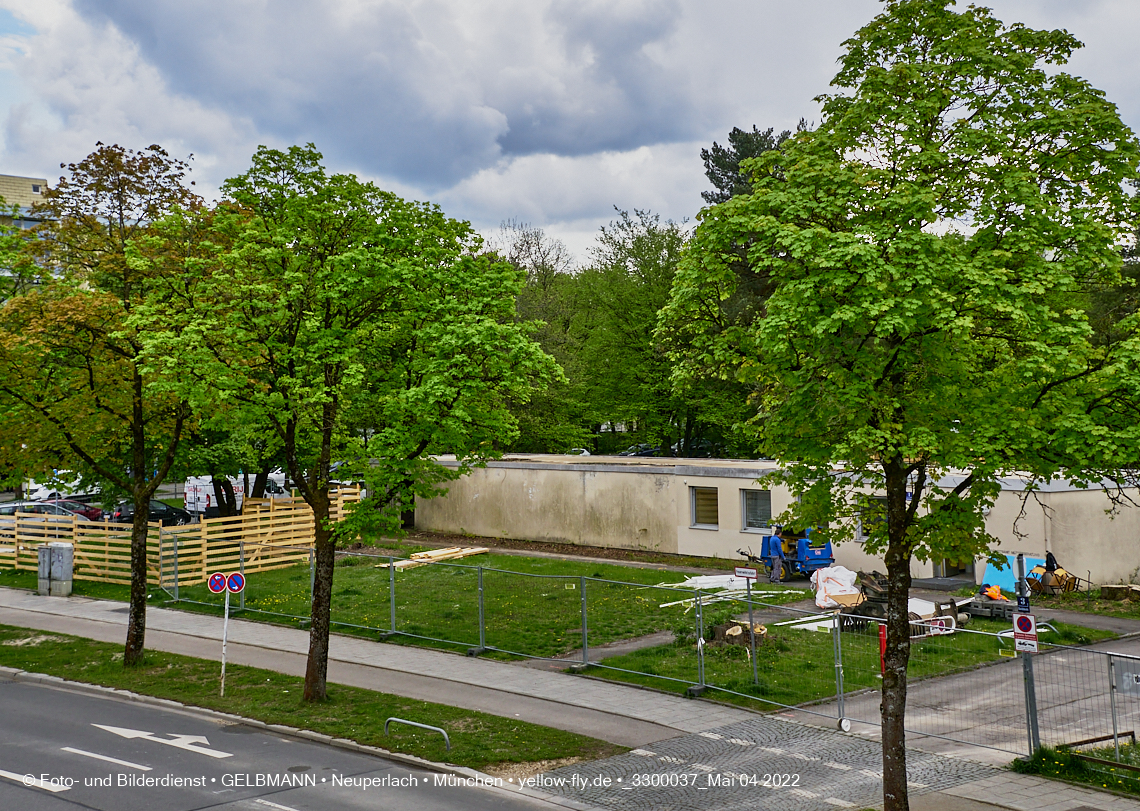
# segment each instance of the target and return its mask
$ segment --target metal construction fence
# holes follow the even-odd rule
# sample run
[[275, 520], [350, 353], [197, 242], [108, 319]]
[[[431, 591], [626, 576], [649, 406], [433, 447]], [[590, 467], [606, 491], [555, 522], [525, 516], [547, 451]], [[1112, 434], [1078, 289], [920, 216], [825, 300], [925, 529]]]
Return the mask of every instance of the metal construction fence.
[[[333, 590], [333, 629], [481, 654], [524, 657], [619, 680], [734, 701], [748, 700], [754, 708], [789, 708], [833, 723], [847, 719], [878, 727], [881, 684], [880, 623], [867, 617], [809, 611], [766, 602], [773, 593], [760, 591], [728, 599], [710, 592], [673, 585], [614, 581], [598, 576], [540, 574], [453, 562], [434, 562], [407, 569], [396, 567], [399, 557], [353, 552], [339, 556]], [[1015, 658], [1012, 634], [960, 627], [949, 633], [937, 622], [913, 622], [908, 680], [907, 731], [1024, 756], [1039, 746], [1080, 745], [1132, 736], [1140, 725], [1140, 658], [1086, 647], [1041, 644], [1041, 653]], [[308, 556], [309, 563], [249, 579], [237, 608], [247, 614], [307, 623], [314, 575], [311, 548], [299, 545], [291, 553]], [[202, 586], [186, 587], [175, 573], [162, 584], [176, 601], [220, 608], [221, 602]], [[229, 565], [246, 571], [246, 549], [240, 542]], [[163, 557], [164, 572], [178, 572], [174, 546]]]

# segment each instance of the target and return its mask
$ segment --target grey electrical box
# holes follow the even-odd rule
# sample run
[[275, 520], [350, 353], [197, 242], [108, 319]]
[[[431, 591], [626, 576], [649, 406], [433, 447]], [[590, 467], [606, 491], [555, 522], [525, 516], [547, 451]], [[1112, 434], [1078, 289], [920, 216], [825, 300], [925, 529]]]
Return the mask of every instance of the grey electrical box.
[[74, 547], [71, 543], [55, 542], [38, 546], [38, 593], [44, 595], [66, 597], [72, 594], [74, 557]]

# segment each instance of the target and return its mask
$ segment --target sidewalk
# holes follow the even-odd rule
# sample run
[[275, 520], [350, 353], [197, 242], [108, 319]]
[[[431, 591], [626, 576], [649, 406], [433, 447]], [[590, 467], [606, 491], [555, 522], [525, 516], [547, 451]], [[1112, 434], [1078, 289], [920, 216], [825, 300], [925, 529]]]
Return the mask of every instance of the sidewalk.
[[[334, 635], [330, 644], [329, 681], [473, 709], [597, 737], [633, 748], [625, 755], [562, 769], [588, 775], [637, 775], [656, 768], [717, 774], [792, 772], [803, 775], [799, 789], [765, 794], [764, 808], [812, 811], [839, 808], [869, 808], [881, 803], [881, 758], [877, 742], [791, 721], [784, 714], [767, 715], [603, 681], [426, 649]], [[908, 754], [913, 811], [985, 811], [1000, 808], [1022, 811], [1140, 811], [1140, 802], [1004, 771], [960, 757], [950, 757], [914, 749]], [[81, 598], [49, 598], [18, 590], [0, 589], [0, 623], [122, 643], [128, 608], [122, 603]], [[309, 632], [287, 627], [230, 619], [228, 660], [301, 676], [304, 671]], [[147, 648], [206, 658], [220, 657], [221, 618], [153, 607], [148, 608]], [[659, 800], [675, 808], [738, 808], [741, 801], [758, 799], [754, 789], [700, 794], [673, 789]], [[596, 797], [567, 793], [581, 803], [625, 811], [636, 811], [652, 798], [644, 792], [612, 793]]]

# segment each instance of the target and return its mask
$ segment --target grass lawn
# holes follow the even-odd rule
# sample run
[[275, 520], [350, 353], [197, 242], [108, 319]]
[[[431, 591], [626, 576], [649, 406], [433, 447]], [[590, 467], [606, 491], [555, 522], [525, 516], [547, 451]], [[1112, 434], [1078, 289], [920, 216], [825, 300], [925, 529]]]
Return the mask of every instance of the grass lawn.
[[[467, 566], [435, 564], [396, 572], [396, 630], [406, 634], [452, 642], [458, 647], [473, 647], [479, 644], [479, 566], [482, 565], [486, 646], [517, 654], [554, 657], [582, 648], [582, 594], [585, 587], [589, 644], [593, 646], [693, 624], [693, 617], [678, 606], [663, 608], [658, 606], [690, 596], [690, 592], [654, 586], [658, 584], [683, 582], [687, 575], [669, 571], [586, 561], [490, 554], [470, 558]], [[360, 627], [389, 630], [391, 605], [389, 570], [376, 565], [387, 560], [358, 555], [338, 558], [333, 591], [332, 618], [336, 632], [375, 634]], [[248, 617], [294, 624], [310, 615], [310, 571], [307, 564], [269, 572], [249, 574], [244, 599]], [[180, 603], [179, 608], [220, 614], [223, 600], [202, 585], [180, 588], [179, 599], [206, 604]], [[128, 587], [75, 581], [76, 595], [128, 600]], [[0, 571], [0, 585], [36, 588], [36, 573]], [[768, 602], [780, 603], [801, 600], [807, 592], [794, 587], [785, 594], [765, 597]], [[170, 599], [162, 590], [151, 587], [152, 605]]]
[[[828, 699], [835, 695], [834, 645], [831, 633], [769, 626], [767, 640], [757, 646], [757, 683], [752, 682], [752, 666], [746, 645], [706, 645], [704, 659], [705, 683], [780, 704], [793, 705]], [[698, 654], [692, 639], [684, 639], [675, 644], [649, 648], [604, 660], [606, 666], [637, 672], [627, 673], [594, 666], [588, 672], [596, 676], [684, 693], [687, 685], [669, 679], [697, 681]], [[914, 640], [908, 672], [909, 681], [961, 672], [999, 659], [999, 648], [1012, 649], [1011, 639], [1000, 643], [995, 637], [960, 632], [953, 635]], [[842, 633], [842, 652], [845, 692], [850, 692], [881, 687], [877, 623], [872, 622], [863, 631]], [[1085, 644], [1115, 636], [1110, 632], [1052, 623], [1060, 632], [1055, 642], [1072, 645]], [[1008, 621], [973, 619], [969, 629], [993, 632], [1008, 630]], [[772, 705], [717, 693], [716, 697], [760, 708]]]
[[[1010, 765], [1014, 772], [1058, 778], [1140, 796], [1140, 773], [1106, 764], [1088, 762], [1077, 758], [1067, 749], [1042, 748], [1030, 758], [1016, 760]], [[1120, 747], [1121, 763], [1140, 767], [1140, 749], [1134, 745], [1122, 743]], [[1085, 750], [1080, 753], [1112, 762], [1116, 754], [1112, 745], [1094, 750]]]
[[[255, 668], [227, 665], [226, 698], [219, 698], [219, 663], [148, 650], [144, 666], [127, 671], [121, 664], [122, 646], [38, 631], [0, 626], [0, 665], [122, 689], [260, 720], [309, 730], [438, 761], [480, 769], [493, 768], [497, 765], [572, 758], [590, 760], [617, 754], [626, 749], [596, 739], [497, 716], [345, 686], [329, 685], [329, 701], [309, 706], [301, 701], [303, 679]], [[383, 733], [384, 720], [393, 715], [446, 728], [453, 746], [448, 753], [439, 734], [393, 724], [391, 736]]]
[[[685, 619], [682, 607], [658, 608], [662, 604], [689, 596], [689, 592], [655, 587], [656, 583], [681, 582], [687, 576], [674, 572], [594, 562], [489, 554], [471, 558], [466, 566], [435, 564], [395, 572], [396, 631], [473, 646], [479, 644], [479, 565], [483, 567], [485, 644], [504, 651], [533, 656], [558, 656], [582, 647], [582, 594], [585, 587], [589, 644], [593, 646], [670, 629]], [[340, 631], [352, 631], [348, 624], [388, 630], [390, 623], [390, 570], [376, 566], [383, 559], [355, 556], [339, 558], [334, 582], [332, 616]], [[309, 616], [309, 567], [303, 566], [249, 576], [245, 607], [299, 617]], [[221, 601], [202, 586], [181, 589], [179, 597], [219, 605]], [[804, 592], [790, 589], [784, 601], [803, 599]]]
[[1131, 619], [1140, 619], [1140, 602], [1128, 600], [1100, 600], [1100, 588], [1093, 588], [1090, 594], [1084, 592], [1045, 596], [1046, 595], [1033, 595], [1030, 600], [1036, 606]]

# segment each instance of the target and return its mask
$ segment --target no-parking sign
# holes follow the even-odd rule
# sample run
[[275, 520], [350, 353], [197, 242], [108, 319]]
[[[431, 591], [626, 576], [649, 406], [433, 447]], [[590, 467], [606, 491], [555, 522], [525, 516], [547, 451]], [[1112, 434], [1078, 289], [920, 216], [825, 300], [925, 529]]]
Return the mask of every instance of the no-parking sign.
[[1035, 617], [1031, 614], [1017, 614], [1014, 618], [1013, 625], [1015, 644], [1015, 650], [1021, 652], [1038, 652], [1038, 640]]
[[219, 571], [210, 575], [208, 579], [208, 588], [212, 593], [219, 594], [226, 591], [227, 583], [227, 576]]

